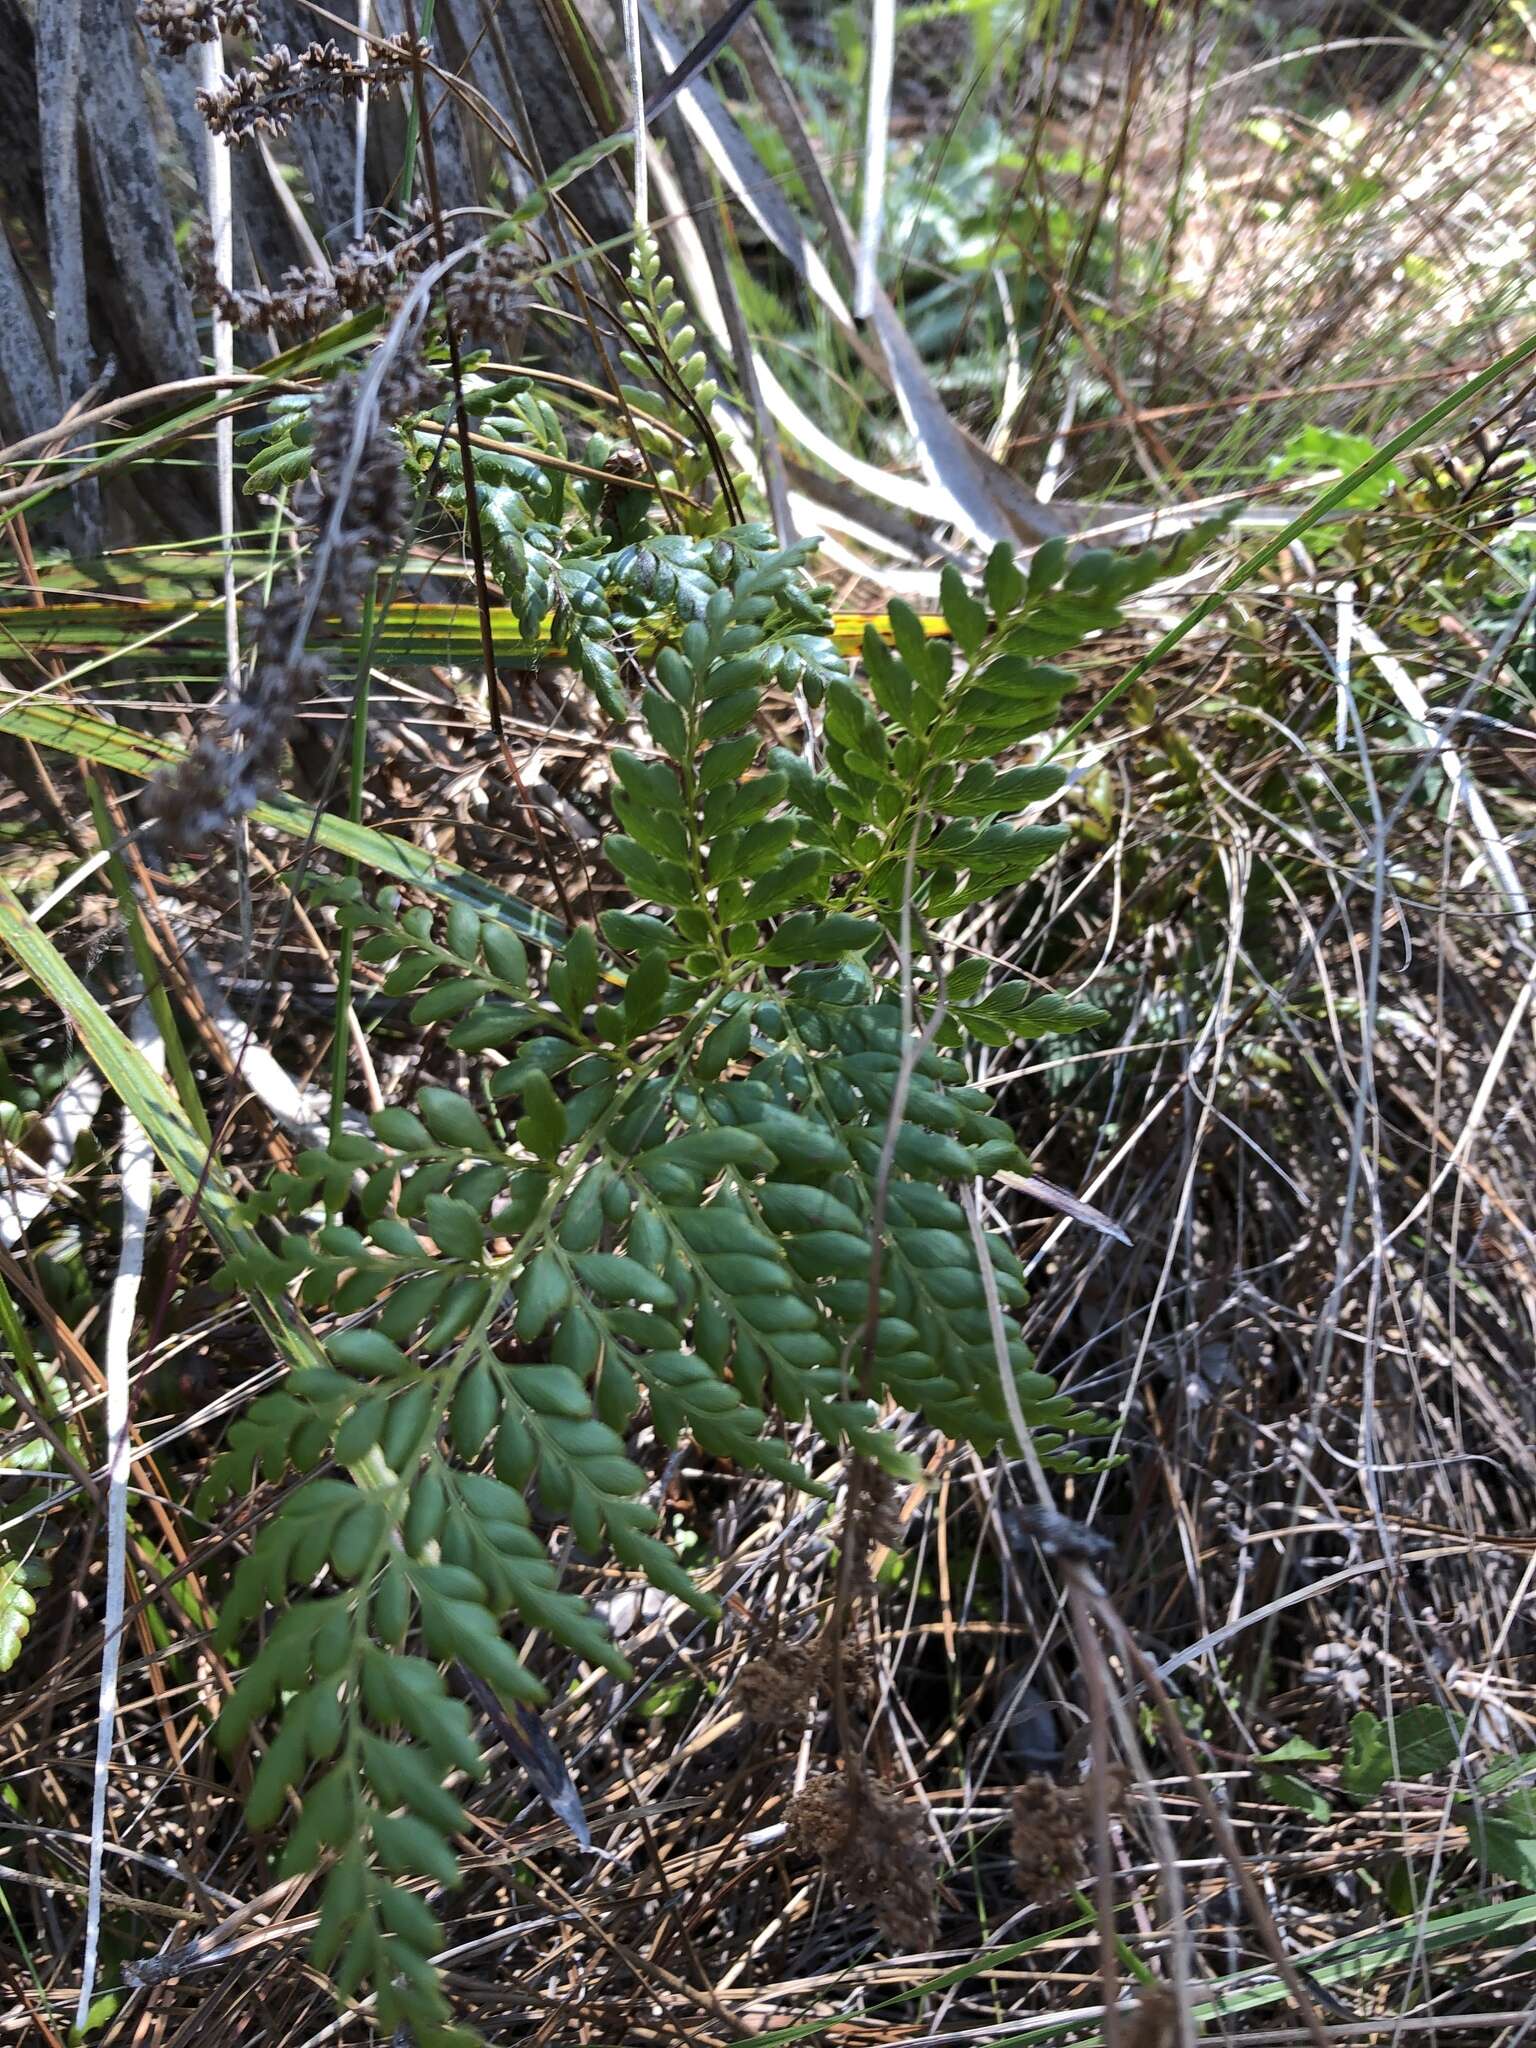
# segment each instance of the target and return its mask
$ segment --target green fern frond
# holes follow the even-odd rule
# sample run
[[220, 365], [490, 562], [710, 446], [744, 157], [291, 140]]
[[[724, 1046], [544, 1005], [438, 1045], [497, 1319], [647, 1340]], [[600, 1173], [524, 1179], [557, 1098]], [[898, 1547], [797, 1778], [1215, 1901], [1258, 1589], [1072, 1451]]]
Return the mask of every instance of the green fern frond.
[[[531, 611], [587, 591], [583, 616], [650, 653], [638, 710], [649, 746], [613, 751], [609, 856], [631, 898], [538, 965], [506, 929], [336, 879], [317, 889], [413, 1024], [437, 1026], [470, 1080], [462, 1090], [432, 1085], [276, 1175], [250, 1205], [266, 1236], [234, 1278], [335, 1315], [323, 1365], [292, 1373], [233, 1427], [206, 1500], [300, 1474], [238, 1571], [221, 1623], [230, 1642], [267, 1607], [281, 1610], [221, 1722], [225, 1744], [277, 1717], [250, 1799], [254, 1824], [273, 1825], [293, 1789], [302, 1803], [282, 1868], [328, 1867], [315, 1956], [345, 1990], [372, 1984], [381, 2020], [429, 2044], [461, 2040], [429, 1963], [440, 1932], [412, 1882], [452, 1887], [464, 1781], [482, 1769], [469, 1715], [443, 1675], [459, 1664], [509, 1702], [539, 1703], [545, 1689], [505, 1639], [509, 1621], [614, 1674], [628, 1668], [591, 1607], [563, 1586], [529, 1510], [707, 1615], [713, 1606], [660, 1536], [627, 1435], [643, 1415], [659, 1435], [803, 1489], [814, 1483], [783, 1424], [907, 1474], [887, 1404], [984, 1450], [1013, 1442], [988, 1294], [1013, 1312], [1025, 1301], [1022, 1269], [1001, 1238], [987, 1241], [988, 1278], [953, 1186], [1025, 1164], [1010, 1130], [966, 1076], [963, 1041], [1084, 1028], [1098, 1013], [1020, 984], [940, 979], [930, 923], [1029, 879], [1061, 844], [1063, 828], [1019, 819], [1061, 786], [1051, 765], [999, 769], [991, 756], [1052, 725], [1072, 677], [1050, 659], [1119, 619], [1118, 603], [1178, 558], [1039, 555], [1027, 576], [999, 549], [978, 596], [947, 575], [942, 598], [954, 645], [926, 640], [915, 616], [893, 605], [894, 648], [866, 642], [867, 695], [832, 653], [826, 611], [803, 577], [804, 547], [776, 551], [758, 528], [698, 539], [647, 531], [613, 547], [597, 499], [526, 478], [482, 487], [498, 575]], [[1044, 1464], [1089, 1472], [1098, 1419], [1061, 1394], [1010, 1327], [1005, 1367]], [[767, 689], [810, 680], [826, 690], [820, 760], [764, 744], [757, 725]], [[953, 1006], [944, 1035], [913, 1060], [896, 958], [909, 876], [914, 1001]]]

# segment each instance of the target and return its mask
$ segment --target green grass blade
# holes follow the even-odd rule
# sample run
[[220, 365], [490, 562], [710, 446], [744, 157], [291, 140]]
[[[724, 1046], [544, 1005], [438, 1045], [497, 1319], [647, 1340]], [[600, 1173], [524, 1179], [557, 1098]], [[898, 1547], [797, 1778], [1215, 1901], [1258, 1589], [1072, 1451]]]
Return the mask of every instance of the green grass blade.
[[[67, 1018], [85, 1050], [109, 1086], [142, 1125], [164, 1167], [227, 1255], [253, 1250], [256, 1241], [240, 1213], [239, 1199], [218, 1160], [210, 1157], [201, 1138], [169, 1086], [85, 986], [6, 883], [0, 881], [0, 943]], [[277, 1349], [295, 1366], [324, 1365], [324, 1357], [308, 1329], [280, 1305], [253, 1288], [247, 1297]]]
[[[1362, 1980], [1411, 1957], [1417, 1948], [1428, 1952], [1516, 1930], [1536, 1922], [1536, 1897], [1524, 1897], [1432, 1918], [1422, 1927], [1416, 1917], [1334, 1941], [1296, 1960], [1312, 1983], [1324, 1985]], [[972, 1960], [910, 1984], [880, 2000], [859, 2000], [857, 2016], [868, 2016], [983, 1975], [1086, 1924], [1082, 1918], [1035, 1937], [980, 1952]], [[1265, 1973], [1250, 1970], [1211, 1984], [1191, 2015], [1196, 2025], [1209, 2024], [1286, 2001], [1286, 1986]], [[1020, 2048], [1069, 2035], [1080, 2035], [1079, 2048], [1100, 2048], [1103, 2038], [1092, 2011], [1051, 2015], [1022, 2022], [1016, 2032], [992, 2040], [990, 2048]], [[788, 2048], [845, 2024], [855, 2014], [838, 2012], [740, 2039], [742, 2048]]]
[[1360, 486], [1378, 475], [1400, 456], [1414, 449], [1465, 406], [1536, 357], [1536, 336], [1534, 332], [1483, 371], [1420, 415], [1349, 473], [1345, 474], [1270, 539], [1236, 565], [1192, 610], [1131, 665], [1122, 678], [1061, 736], [1051, 751], [1053, 755], [1065, 748], [1234, 594], [1330, 513], [1345, 503]]

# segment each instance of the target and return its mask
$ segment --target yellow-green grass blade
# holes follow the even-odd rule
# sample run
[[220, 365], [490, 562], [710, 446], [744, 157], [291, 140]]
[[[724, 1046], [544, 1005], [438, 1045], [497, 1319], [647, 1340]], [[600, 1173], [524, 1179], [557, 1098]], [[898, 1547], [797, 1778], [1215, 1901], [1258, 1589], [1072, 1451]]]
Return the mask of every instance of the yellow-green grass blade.
[[[168, 646], [192, 668], [204, 663], [212, 676], [222, 673], [224, 662], [222, 596], [210, 595], [201, 600], [190, 594], [177, 600], [132, 601], [108, 598], [34, 605], [0, 606], [0, 651], [59, 657], [118, 654], [128, 659], [152, 641], [158, 660]], [[397, 602], [376, 622], [369, 649], [374, 662], [480, 663], [482, 651], [478, 611], [473, 601], [419, 603]], [[561, 653], [547, 638], [528, 639], [509, 610], [492, 608], [491, 627], [498, 665], [522, 669]], [[316, 620], [310, 644], [333, 647], [354, 662], [362, 650], [359, 635], [333, 618]]]

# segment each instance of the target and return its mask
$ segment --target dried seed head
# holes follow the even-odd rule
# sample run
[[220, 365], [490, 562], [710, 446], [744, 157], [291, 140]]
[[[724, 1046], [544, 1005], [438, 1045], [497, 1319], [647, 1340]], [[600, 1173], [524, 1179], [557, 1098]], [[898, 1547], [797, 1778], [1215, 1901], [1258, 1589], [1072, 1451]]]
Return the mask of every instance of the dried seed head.
[[248, 0], [140, 0], [136, 17], [169, 56], [180, 56], [196, 44], [213, 43], [226, 35], [237, 38], [254, 39], [262, 32], [258, 8]]
[[146, 795], [150, 838], [168, 850], [193, 850], [224, 834], [241, 814], [235, 805], [232, 778], [233, 757], [209, 735], [202, 735], [176, 769], [164, 771], [151, 780]]
[[907, 1951], [931, 1947], [937, 1928], [935, 1855], [919, 1810], [867, 1781], [828, 1774], [810, 1779], [788, 1808], [788, 1838], [791, 1848], [817, 1857], [851, 1906], [871, 1908], [884, 1937], [896, 1950]]
[[874, 1666], [867, 1651], [844, 1638], [838, 1645], [825, 1632], [797, 1644], [778, 1644], [746, 1662], [737, 1681], [739, 1703], [750, 1718], [765, 1726], [792, 1726], [801, 1723], [815, 1694], [827, 1700], [834, 1694], [836, 1670], [841, 1665], [845, 1695], [851, 1705], [866, 1705], [874, 1691]]
[[903, 1531], [900, 1519], [897, 1489], [891, 1477], [869, 1459], [859, 1457], [851, 1465], [843, 1534], [855, 1585], [867, 1588], [872, 1584], [872, 1552], [877, 1548], [900, 1549]]
[[217, 277], [209, 237], [200, 235], [194, 251], [197, 290], [202, 299], [234, 327], [243, 331], [281, 329], [313, 332], [335, 321], [343, 311], [359, 311], [375, 305], [389, 305], [403, 280], [420, 265], [420, 249], [410, 235], [385, 244], [370, 235], [340, 251], [331, 270], [289, 268], [275, 289], [260, 287], [230, 291]]
[[332, 112], [360, 97], [365, 86], [372, 92], [391, 94], [431, 52], [429, 46], [402, 33], [374, 45], [366, 62], [348, 55], [334, 41], [314, 42], [296, 56], [284, 44], [274, 47], [252, 65], [233, 74], [217, 89], [199, 91], [195, 101], [210, 130], [238, 144], [260, 134], [281, 134], [296, 115], [305, 112]]
[[1172, 1993], [1166, 1985], [1154, 1983], [1141, 1986], [1134, 2007], [1121, 2031], [1122, 2048], [1166, 2048], [1173, 2036], [1177, 2007]]
[[1032, 1536], [1047, 1557], [1092, 1566], [1114, 1555], [1115, 1546], [1112, 1539], [1043, 1505], [1020, 1508], [1017, 1518], [1019, 1525], [1027, 1535]]
[[744, 1712], [753, 1720], [767, 1726], [788, 1726], [801, 1721], [820, 1685], [820, 1667], [811, 1644], [779, 1646], [770, 1655], [750, 1660], [743, 1668], [737, 1681], [737, 1695]]
[[152, 841], [167, 853], [192, 853], [225, 834], [277, 784], [287, 743], [302, 706], [324, 685], [328, 672], [323, 656], [305, 651], [292, 652], [304, 596], [296, 579], [277, 582], [258, 617], [255, 640], [239, 693], [223, 708], [225, 742], [205, 733], [182, 763], [152, 780], [147, 797]]
[[333, 265], [336, 296], [343, 309], [355, 312], [388, 301], [404, 277], [420, 267], [420, 247], [413, 235], [406, 234], [384, 243], [371, 234], [341, 250]]
[[[1086, 1783], [1065, 1787], [1045, 1775], [1027, 1777], [1013, 1792], [1011, 1846], [1019, 1888], [1035, 1903], [1050, 1903], [1080, 1886], [1088, 1879], [1087, 1843], [1093, 1826], [1092, 1787]], [[1109, 1773], [1106, 1791], [1110, 1812], [1117, 1811], [1123, 1802], [1126, 1781], [1124, 1771], [1115, 1766]]]
[[[222, 836], [276, 785], [291, 732], [305, 704], [325, 686], [329, 670], [324, 657], [302, 646], [301, 628], [311, 596], [294, 578], [276, 582], [256, 618], [254, 641], [238, 695], [224, 707], [224, 744], [205, 734], [180, 766], [154, 779], [148, 794], [151, 836], [166, 852], [191, 852]], [[312, 473], [302, 509], [318, 527], [338, 529], [324, 557], [324, 582], [313, 602], [329, 601], [344, 619], [353, 619], [379, 565], [404, 543], [411, 519], [411, 495], [398, 442], [388, 426], [400, 409], [436, 395], [428, 374], [415, 357], [404, 351], [381, 382], [380, 399], [354, 466], [351, 451], [357, 423], [358, 383], [339, 376], [313, 409]]]
[[602, 465], [605, 476], [609, 481], [605, 484], [599, 508], [599, 518], [604, 521], [612, 521], [626, 503], [633, 500], [635, 488], [648, 483], [650, 471], [643, 453], [631, 443], [621, 443], [610, 451]]
[[1065, 1787], [1042, 1775], [1032, 1775], [1016, 1788], [1012, 1797], [1012, 1849], [1018, 1886], [1035, 1903], [1048, 1903], [1081, 1886], [1089, 1872], [1084, 1842], [1089, 1821], [1080, 1787]]
[[402, 546], [411, 520], [411, 494], [400, 447], [389, 422], [436, 400], [436, 383], [415, 356], [406, 351], [395, 359], [379, 391], [377, 411], [354, 458], [359, 388], [355, 380], [339, 376], [311, 411], [311, 476], [299, 503], [303, 515], [322, 533], [336, 532], [329, 559], [328, 594], [344, 619], [353, 619], [376, 569]]
[[520, 325], [533, 301], [529, 285], [530, 266], [523, 252], [505, 243], [482, 250], [473, 269], [453, 276], [445, 290], [445, 306], [456, 331], [470, 339], [490, 339]]

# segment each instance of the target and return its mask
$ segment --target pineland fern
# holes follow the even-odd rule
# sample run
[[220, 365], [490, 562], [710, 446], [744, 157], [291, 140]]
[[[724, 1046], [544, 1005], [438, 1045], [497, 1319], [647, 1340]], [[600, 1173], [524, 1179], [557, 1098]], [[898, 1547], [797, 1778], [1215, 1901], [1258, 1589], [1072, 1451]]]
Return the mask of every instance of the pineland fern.
[[[483, 1769], [470, 1715], [444, 1676], [457, 1663], [509, 1702], [539, 1703], [544, 1688], [504, 1638], [508, 1619], [621, 1676], [627, 1664], [591, 1607], [561, 1586], [527, 1500], [593, 1557], [608, 1556], [704, 1614], [713, 1606], [658, 1534], [626, 1432], [645, 1413], [658, 1435], [801, 1488], [814, 1484], [777, 1424], [803, 1422], [827, 1445], [909, 1472], [882, 1412], [890, 1403], [984, 1450], [1013, 1441], [978, 1254], [952, 1185], [1024, 1164], [1011, 1132], [967, 1078], [963, 1041], [1084, 1027], [1097, 1012], [1008, 982], [984, 991], [962, 970], [944, 991], [930, 922], [1025, 882], [1054, 853], [1064, 828], [1015, 820], [1061, 785], [1054, 766], [997, 769], [992, 757], [1053, 722], [1070, 677], [1050, 659], [1118, 618], [1117, 600], [1167, 570], [1169, 557], [1038, 554], [1027, 575], [999, 548], [976, 595], [947, 575], [942, 596], [952, 645], [893, 607], [894, 649], [872, 635], [865, 649], [869, 695], [822, 650], [827, 689], [820, 757], [765, 743], [758, 728], [766, 685], [830, 623], [803, 574], [805, 547], [774, 551], [756, 536], [727, 545], [715, 587], [661, 633], [639, 707], [648, 745], [613, 750], [611, 859], [631, 897], [546, 960], [462, 904], [445, 915], [344, 878], [316, 885], [417, 1024], [444, 1026], [467, 1083], [426, 1087], [276, 1176], [251, 1204], [265, 1239], [236, 1264], [239, 1285], [337, 1312], [324, 1365], [295, 1370], [234, 1426], [208, 1499], [299, 1474], [237, 1572], [220, 1624], [226, 1645], [277, 1609], [220, 1723], [226, 1749], [272, 1722], [247, 1809], [265, 1829], [300, 1795], [281, 1869], [326, 1869], [313, 1954], [346, 1994], [371, 1983], [380, 2021], [427, 2045], [463, 2041], [430, 1963], [441, 1936], [416, 1883], [453, 1886], [465, 1806], [449, 1782]], [[1088, 1470], [1095, 1418], [1058, 1392], [1012, 1329], [1007, 1361], [1038, 1455], [1056, 1470]], [[905, 924], [916, 1004], [950, 1008], [913, 1062], [897, 938]], [[986, 1242], [997, 1294], [1012, 1309], [1025, 1299], [1019, 1262], [997, 1236]]]

